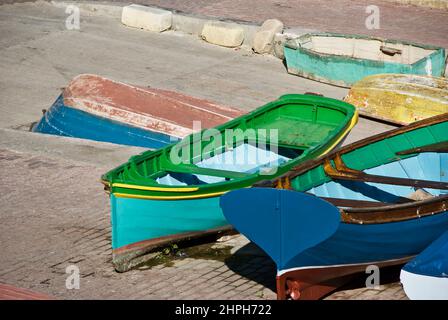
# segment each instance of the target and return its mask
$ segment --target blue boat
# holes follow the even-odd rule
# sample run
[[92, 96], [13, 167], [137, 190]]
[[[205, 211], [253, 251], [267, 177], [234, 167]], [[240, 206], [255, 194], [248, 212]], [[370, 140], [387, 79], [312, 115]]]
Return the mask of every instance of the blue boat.
[[408, 297], [413, 300], [448, 300], [448, 231], [447, 231], [435, 241], [420, 254], [415, 258], [404, 266], [401, 272], [400, 278], [405, 292]]
[[46, 112], [38, 123], [32, 127], [32, 131], [41, 133], [94, 140], [150, 148], [160, 148], [174, 142], [178, 141], [193, 132], [193, 121], [199, 121], [204, 128], [213, 127], [231, 120], [235, 117], [241, 116], [243, 112], [229, 107], [219, 106], [208, 101], [191, 97], [178, 93], [159, 89], [138, 87], [117, 82], [95, 75], [84, 74], [74, 78], [69, 85]]
[[404, 264], [422, 251], [448, 229], [448, 113], [418, 122], [353, 143], [316, 160], [307, 161], [278, 178], [257, 183], [253, 189], [236, 190], [222, 196], [220, 204], [226, 218], [235, 228], [262, 248], [277, 264], [277, 294], [279, 298], [308, 299], [320, 298], [338, 287], [345, 277], [357, 272], [365, 272], [368, 265], [375, 265], [379, 267]]

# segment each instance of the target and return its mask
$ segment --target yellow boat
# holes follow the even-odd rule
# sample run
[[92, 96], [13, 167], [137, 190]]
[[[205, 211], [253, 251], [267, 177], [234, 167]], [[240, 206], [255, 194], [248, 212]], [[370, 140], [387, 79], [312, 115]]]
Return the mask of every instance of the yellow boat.
[[402, 125], [407, 124], [430, 117], [448, 112], [448, 78], [406, 74], [380, 74], [366, 77], [354, 84], [345, 98], [345, 101], [354, 105], [358, 108], [360, 114], [398, 124]]

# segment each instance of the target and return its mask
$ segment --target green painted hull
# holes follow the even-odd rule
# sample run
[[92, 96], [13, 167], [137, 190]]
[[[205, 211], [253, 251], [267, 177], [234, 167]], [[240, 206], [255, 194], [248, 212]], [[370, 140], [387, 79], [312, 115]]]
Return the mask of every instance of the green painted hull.
[[[284, 53], [289, 73], [311, 79], [344, 87], [349, 87], [356, 82], [369, 75], [389, 73], [443, 76], [445, 67], [445, 49], [431, 46], [393, 40], [387, 40], [360, 36], [325, 33], [312, 33], [290, 40], [285, 43]], [[321, 44], [311, 45], [313, 39], [330, 39], [328, 44]], [[353, 41], [353, 45], [349, 43], [349, 41]], [[400, 60], [399, 56], [404, 56]], [[332, 55], [331, 51], [336, 52]]]

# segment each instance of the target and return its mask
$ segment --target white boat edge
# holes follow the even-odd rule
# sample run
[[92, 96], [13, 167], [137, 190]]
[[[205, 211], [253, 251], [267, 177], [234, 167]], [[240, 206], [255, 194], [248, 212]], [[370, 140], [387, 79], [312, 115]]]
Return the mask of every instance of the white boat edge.
[[448, 300], [448, 277], [435, 277], [423, 275], [415, 274], [401, 269], [400, 280], [403, 286], [404, 291], [410, 300]]

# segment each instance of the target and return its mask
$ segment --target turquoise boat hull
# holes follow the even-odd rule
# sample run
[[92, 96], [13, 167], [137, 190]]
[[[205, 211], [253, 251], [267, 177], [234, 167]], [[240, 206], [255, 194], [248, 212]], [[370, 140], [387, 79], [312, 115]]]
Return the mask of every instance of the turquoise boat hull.
[[185, 200], [177, 200], [167, 201], [127, 198], [118, 197], [112, 194], [110, 197], [112, 217], [112, 246], [114, 250], [133, 244], [138, 247], [138, 243], [150, 239], [155, 242], [159, 239], [169, 236], [177, 235], [195, 231], [201, 231], [213, 229], [228, 225], [219, 205], [219, 196], [209, 198]]
[[[359, 36], [334, 34], [328, 33], [317, 33], [315, 34], [308, 34], [285, 43], [284, 51], [287, 67], [289, 73], [305, 77], [311, 79], [344, 87], [350, 87], [356, 82], [367, 76], [386, 73], [427, 75], [439, 77], [443, 76], [445, 68], [445, 49], [437, 47], [416, 44], [408, 42], [400, 42], [393, 40], [386, 40]], [[304, 46], [310, 37], [328, 37], [346, 39], [355, 39], [359, 40], [385, 43], [392, 46], [403, 47], [407, 46], [418, 48], [432, 52], [421, 58], [409, 63], [403, 63], [395, 61], [387, 61], [387, 59], [378, 59], [357, 57], [344, 54], [337, 54], [323, 53]]]

